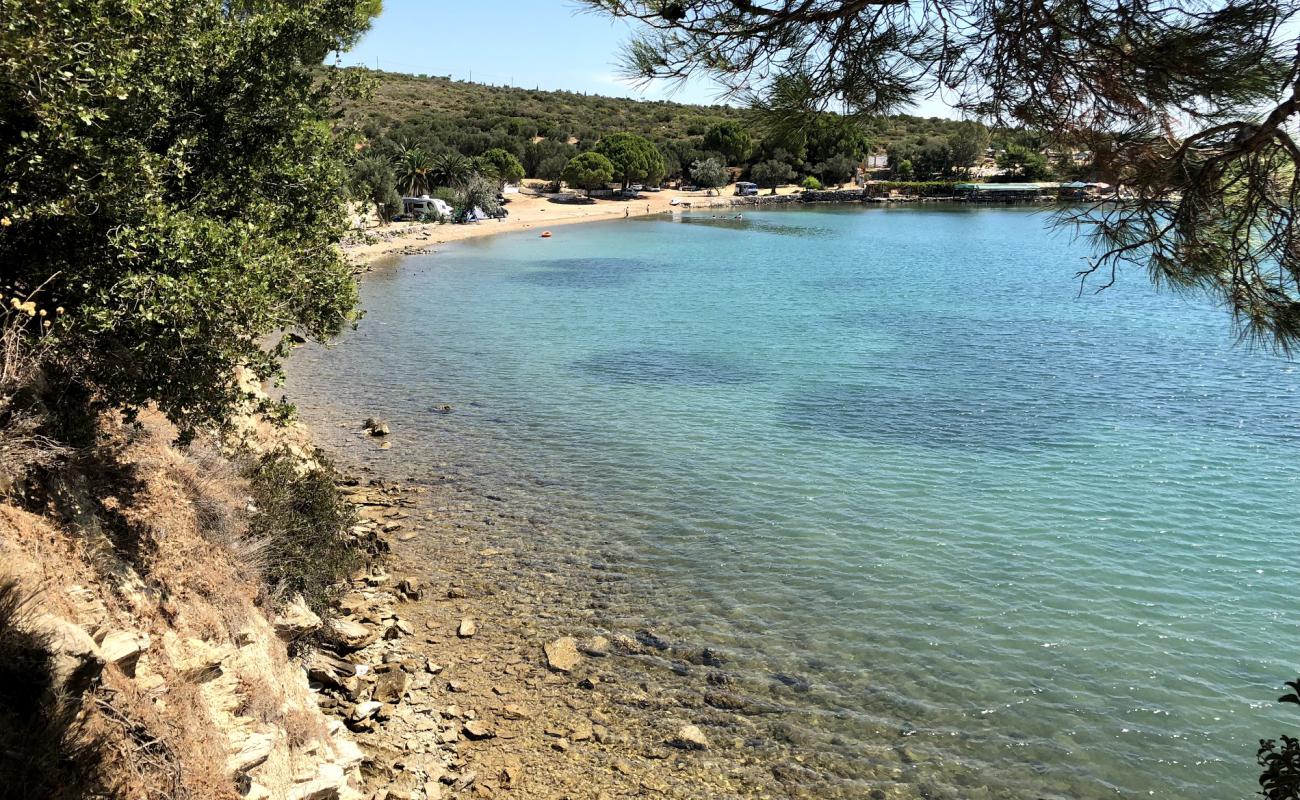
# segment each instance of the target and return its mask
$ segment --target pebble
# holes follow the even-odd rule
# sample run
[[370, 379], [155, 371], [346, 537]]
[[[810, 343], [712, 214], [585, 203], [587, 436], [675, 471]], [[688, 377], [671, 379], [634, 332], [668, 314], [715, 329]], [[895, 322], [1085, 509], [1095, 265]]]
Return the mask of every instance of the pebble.
[[461, 620], [457, 631], [457, 635], [462, 638], [466, 638], [473, 637], [477, 631], [476, 622], [472, 619], [467, 618]]

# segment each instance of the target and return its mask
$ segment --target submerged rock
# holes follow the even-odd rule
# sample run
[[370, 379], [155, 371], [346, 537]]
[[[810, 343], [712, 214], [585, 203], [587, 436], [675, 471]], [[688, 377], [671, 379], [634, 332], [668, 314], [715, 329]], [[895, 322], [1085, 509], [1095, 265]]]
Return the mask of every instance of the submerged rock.
[[572, 637], [562, 637], [545, 644], [544, 649], [548, 667], [554, 671], [569, 672], [573, 670], [582, 659], [578, 652], [576, 640]]
[[637, 642], [646, 647], [661, 651], [669, 649], [670, 646], [668, 642], [650, 631], [646, 630], [642, 630], [637, 632], [635, 637]]
[[710, 691], [705, 693], [704, 700], [707, 705], [724, 710], [739, 710], [748, 706], [748, 701], [742, 696], [726, 691]]
[[597, 635], [585, 641], [581, 648], [582, 653], [594, 657], [604, 657], [608, 655], [610, 650], [610, 642], [606, 637]]
[[390, 429], [387, 422], [372, 417], [365, 420], [363, 427], [371, 436], [378, 437], [386, 436], [390, 434]]
[[695, 725], [686, 725], [679, 729], [672, 738], [668, 740], [669, 744], [680, 749], [697, 750], [704, 750], [710, 748], [710, 742], [700, 728]]
[[379, 675], [373, 694], [373, 699], [385, 703], [395, 704], [400, 703], [405, 696], [410, 686], [411, 678], [404, 670], [394, 669]]

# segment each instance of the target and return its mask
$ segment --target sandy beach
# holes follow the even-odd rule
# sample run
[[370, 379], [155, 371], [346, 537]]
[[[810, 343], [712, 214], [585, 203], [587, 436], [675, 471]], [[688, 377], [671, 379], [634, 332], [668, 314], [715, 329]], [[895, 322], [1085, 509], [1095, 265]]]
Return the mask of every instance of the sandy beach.
[[[671, 190], [643, 192], [637, 200], [598, 198], [589, 204], [556, 202], [527, 185], [517, 194], [509, 195], [508, 218], [456, 225], [445, 223], [396, 222], [381, 226], [373, 223], [363, 232], [344, 241], [343, 250], [356, 265], [364, 265], [386, 257], [426, 252], [435, 245], [504, 233], [533, 230], [538, 233], [578, 223], [614, 220], [627, 217], [677, 213], [692, 213], [704, 209], [732, 208], [733, 202], [743, 200], [735, 196], [733, 183], [710, 194], [704, 191], [686, 192]], [[777, 189], [778, 197], [800, 193], [799, 187], [787, 186]], [[759, 197], [771, 197], [770, 191], [766, 190]]]

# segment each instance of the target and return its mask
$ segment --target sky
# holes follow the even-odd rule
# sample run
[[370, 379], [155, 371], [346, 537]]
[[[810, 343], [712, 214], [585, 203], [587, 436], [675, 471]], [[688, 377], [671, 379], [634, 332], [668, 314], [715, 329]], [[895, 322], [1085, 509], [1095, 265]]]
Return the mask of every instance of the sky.
[[[641, 88], [619, 77], [617, 64], [621, 50], [633, 36], [633, 24], [584, 11], [574, 0], [383, 0], [383, 11], [364, 38], [340, 59], [344, 65], [363, 65], [388, 71], [442, 76], [484, 83], [645, 99], [666, 99], [684, 103], [711, 104], [719, 101], [720, 89], [710, 81], [697, 80], [683, 86], [665, 81]], [[927, 102], [910, 112], [920, 115], [954, 116], [951, 111], [938, 102]]]

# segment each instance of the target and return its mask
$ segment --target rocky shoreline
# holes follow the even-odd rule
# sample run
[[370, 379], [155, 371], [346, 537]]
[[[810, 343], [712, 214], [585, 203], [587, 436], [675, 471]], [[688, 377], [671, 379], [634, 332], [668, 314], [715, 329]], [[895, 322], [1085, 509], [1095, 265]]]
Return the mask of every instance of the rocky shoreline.
[[[361, 771], [375, 798], [494, 797], [518, 789], [514, 796], [563, 798], [678, 797], [723, 796], [761, 796], [737, 781], [725, 759], [714, 757], [710, 733], [684, 716], [646, 731], [624, 704], [655, 705], [652, 685], [624, 685], [611, 662], [651, 652], [672, 655], [672, 647], [651, 633], [594, 635], [586, 623], [567, 626], [553, 615], [524, 595], [536, 589], [512, 562], [518, 554], [485, 545], [470, 521], [509, 517], [424, 486], [404, 486], [376, 479], [342, 487], [362, 517], [351, 532], [354, 542], [372, 556], [371, 564], [354, 578], [337, 602], [339, 616], [326, 624], [327, 647], [309, 655], [304, 665], [323, 710], [343, 720], [367, 754]], [[514, 576], [513, 586], [503, 585], [504, 576]]]

